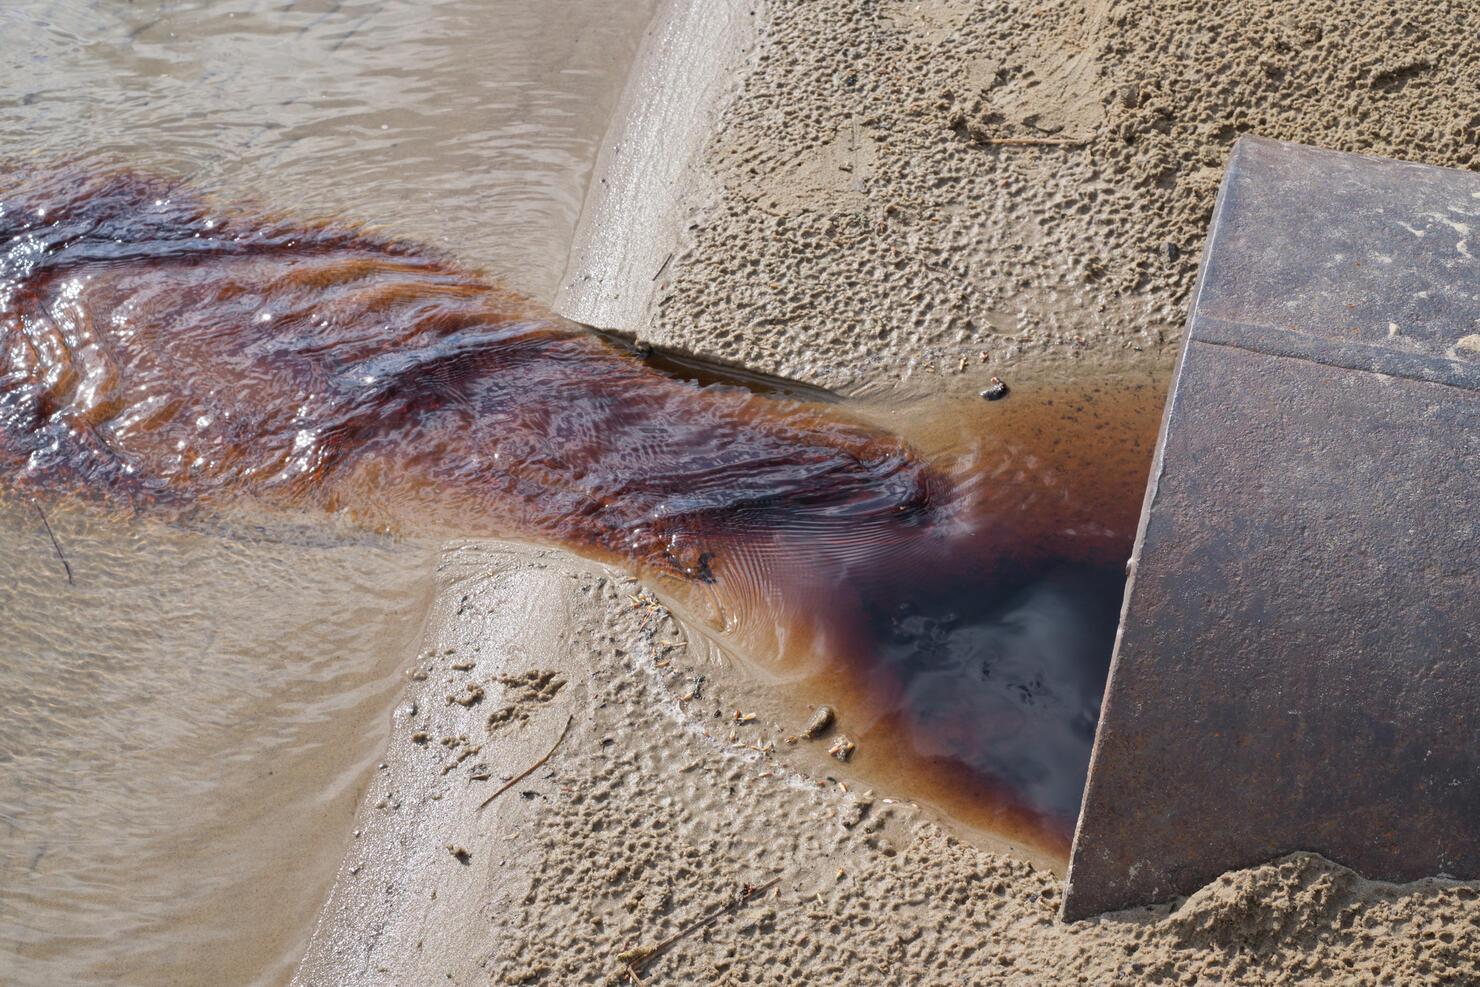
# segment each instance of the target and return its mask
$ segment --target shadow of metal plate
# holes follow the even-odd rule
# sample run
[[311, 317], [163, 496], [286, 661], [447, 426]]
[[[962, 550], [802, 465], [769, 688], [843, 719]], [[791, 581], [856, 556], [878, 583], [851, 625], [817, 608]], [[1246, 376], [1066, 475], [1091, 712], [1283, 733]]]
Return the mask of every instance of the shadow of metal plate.
[[1062, 917], [1068, 920], [1187, 894], [1224, 872], [1301, 849], [1316, 851], [1375, 879], [1402, 881], [1441, 874], [1470, 879], [1480, 872], [1480, 330], [1480, 175], [1245, 137], [1235, 146], [1220, 194], [1147, 492], [1113, 664], [1072, 853]]

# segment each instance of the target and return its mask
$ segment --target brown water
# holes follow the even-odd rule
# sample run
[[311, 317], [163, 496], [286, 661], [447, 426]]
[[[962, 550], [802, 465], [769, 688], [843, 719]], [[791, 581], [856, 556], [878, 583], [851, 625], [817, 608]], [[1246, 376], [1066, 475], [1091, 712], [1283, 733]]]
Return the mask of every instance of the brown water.
[[[104, 503], [42, 497], [41, 505], [75, 575], [70, 584], [33, 503], [12, 486], [0, 507], [0, 749], [0, 983], [214, 983], [286, 980], [341, 857], [355, 803], [383, 748], [388, 711], [421, 625], [431, 549], [338, 527], [330, 520], [222, 504], [191, 515], [114, 510]], [[12, 0], [0, 6], [0, 145], [11, 158], [155, 169], [307, 215], [347, 214], [449, 249], [535, 295], [548, 294], [559, 274], [599, 141], [653, 3], [582, 0], [371, 0], [135, 0], [131, 4], [54, 0]]]
[[[690, 617], [839, 708], [860, 748], [856, 768], [972, 821], [1058, 848], [1077, 805], [1162, 394], [1158, 380], [1016, 385], [1011, 399], [897, 408], [841, 404], [793, 385], [723, 372], [582, 331], [527, 300], [552, 285], [585, 177], [614, 62], [631, 49], [643, 16], [550, 3], [530, 22], [524, 5], [349, 3], [73, 6], [61, 1], [5, 10], [8, 66], [0, 136], [31, 153], [5, 177], [0, 449], [8, 483], [0, 523], [18, 581], [3, 610], [8, 650], [0, 684], [16, 715], [0, 719], [0, 751], [17, 765], [1, 808], [0, 973], [8, 980], [232, 981], [286, 976], [339, 856], [353, 802], [380, 750], [397, 668], [417, 636], [427, 539], [450, 533], [532, 535], [634, 567], [662, 584]], [[266, 215], [266, 208], [387, 222], [387, 235]], [[468, 271], [497, 270], [517, 292]], [[460, 263], [408, 243], [434, 242]], [[267, 207], [230, 206], [243, 193]]]
[[931, 803], [956, 822], [1007, 837], [1065, 863], [1081, 797], [1123, 595], [1125, 561], [1130, 555], [1169, 379], [1168, 368], [1153, 366], [1110, 373], [1021, 372], [1006, 401], [938, 401], [917, 408], [879, 408], [872, 417], [889, 424], [951, 481], [957, 507], [939, 535], [845, 568], [830, 582], [796, 585], [782, 605], [787, 637], [778, 643], [797, 692], [838, 709], [838, 723], [858, 746], [847, 771], [884, 790]]
[[[689, 370], [567, 323], [519, 296], [404, 242], [379, 240], [340, 225], [303, 224], [230, 206], [178, 183], [128, 174], [13, 168], [0, 194], [0, 460], [18, 489], [185, 517], [243, 502], [298, 510], [307, 507], [375, 529], [536, 537], [621, 563], [664, 581], [678, 600], [706, 597], [719, 608], [709, 621], [752, 655], [793, 671], [815, 664], [846, 672], [853, 723], [883, 716], [889, 745], [922, 773], [954, 773], [992, 809], [995, 828], [1037, 829], [1041, 842], [1064, 843], [1079, 800], [1155, 427], [1159, 387], [1024, 388], [1011, 403], [943, 407], [927, 427], [902, 417], [871, 428], [855, 409]], [[913, 445], [891, 429], [921, 431]]]

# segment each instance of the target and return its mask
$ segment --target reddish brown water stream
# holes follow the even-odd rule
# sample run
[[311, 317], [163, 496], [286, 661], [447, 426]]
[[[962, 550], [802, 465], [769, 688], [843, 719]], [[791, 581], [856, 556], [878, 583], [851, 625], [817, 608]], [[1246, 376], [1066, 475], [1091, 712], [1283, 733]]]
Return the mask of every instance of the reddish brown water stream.
[[1009, 401], [890, 421], [903, 435], [867, 422], [872, 411], [818, 400], [800, 388], [641, 351], [566, 322], [434, 254], [337, 225], [309, 224], [217, 202], [177, 183], [129, 175], [10, 168], [0, 187], [0, 468], [17, 486], [172, 513], [237, 501], [337, 512], [374, 527], [540, 538], [630, 566], [713, 613], [747, 648], [836, 693], [881, 771], [945, 793], [970, 819], [1062, 844], [1078, 804], [1161, 401], [1157, 386], [1020, 389]]
[[959, 822], [1003, 835], [1065, 860], [1076, 817], [1122, 599], [1125, 561], [1130, 553], [1165, 394], [1165, 374], [1142, 372], [1133, 377], [1019, 378], [1007, 401], [947, 401], [919, 412], [896, 411], [891, 422], [951, 483], [952, 508], [946, 522], [913, 543], [796, 583], [785, 605], [789, 668], [811, 668], [798, 691], [837, 707], [839, 726], [859, 747], [850, 769], [888, 791], [931, 802]]

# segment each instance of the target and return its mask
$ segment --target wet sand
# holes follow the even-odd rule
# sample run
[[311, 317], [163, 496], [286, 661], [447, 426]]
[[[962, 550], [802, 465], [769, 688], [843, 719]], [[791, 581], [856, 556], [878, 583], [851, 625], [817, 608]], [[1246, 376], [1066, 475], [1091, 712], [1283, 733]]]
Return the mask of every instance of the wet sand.
[[[1054, 919], [1062, 886], [1055, 860], [959, 823], [899, 780], [876, 786], [825, 754], [825, 741], [785, 744], [812, 716], [795, 683], [744, 661], [679, 622], [645, 586], [563, 555], [470, 544], [447, 550], [429, 631], [394, 726], [385, 768], [361, 807], [356, 839], [298, 977], [302, 983], [372, 982], [621, 983], [631, 956], [775, 876], [781, 882], [641, 965], [644, 983], [1473, 983], [1480, 979], [1480, 889], [1441, 878], [1399, 887], [1374, 883], [1303, 852], [1224, 877], [1189, 898], [1066, 926]], [[1466, 13], [1328, 2], [1310, 6], [1017, 5], [776, 0], [756, 9], [757, 40], [735, 76], [722, 75], [709, 134], [656, 200], [682, 214], [632, 249], [651, 269], [640, 304], [570, 290], [595, 265], [577, 243], [564, 283], [585, 319], [662, 343], [878, 398], [974, 394], [994, 374], [1010, 381], [1170, 362], [1225, 151], [1241, 131], [1444, 164], [1473, 165], [1476, 28]], [[623, 232], [599, 221], [622, 211], [591, 197], [584, 235], [621, 250]], [[556, 744], [548, 760], [480, 811], [486, 798]]]
[[821, 751], [825, 741], [783, 744], [811, 715], [792, 689], [763, 679], [691, 636], [636, 581], [557, 553], [468, 542], [444, 552], [428, 636], [406, 671], [411, 686], [395, 713], [390, 744], [357, 819], [354, 841], [296, 980], [300, 983], [625, 983], [621, 953], [659, 942], [729, 902], [743, 887], [781, 878], [766, 894], [676, 944], [641, 970], [644, 983], [904, 984], [1051, 983], [1474, 983], [1474, 948], [1480, 933], [1480, 894], [1474, 885], [1435, 879], [1401, 887], [1373, 884], [1322, 858], [1301, 854], [1226, 876], [1186, 900], [1065, 926], [1055, 919], [1062, 886], [1050, 863], [978, 834], [954, 835], [935, 810], [883, 789], [870, 791]]

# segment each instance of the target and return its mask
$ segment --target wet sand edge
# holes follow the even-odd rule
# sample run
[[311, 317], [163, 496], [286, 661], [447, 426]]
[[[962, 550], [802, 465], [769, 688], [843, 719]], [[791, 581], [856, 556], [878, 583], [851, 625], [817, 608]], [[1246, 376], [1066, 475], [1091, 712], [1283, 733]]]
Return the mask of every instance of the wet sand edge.
[[650, 326], [655, 292], [684, 239], [685, 222], [713, 183], [700, 157], [755, 45], [764, 12], [761, 0], [699, 0], [695, 3], [663, 3], [645, 36], [611, 124], [601, 146], [571, 244], [565, 273], [553, 299], [553, 308], [568, 319], [605, 329], [640, 335]]
[[[421, 982], [438, 969], [454, 970], [488, 954], [488, 925], [483, 916], [489, 900], [527, 887], [534, 876], [523, 851], [500, 837], [528, 830], [539, 814], [539, 804], [511, 789], [481, 809], [483, 801], [561, 740], [548, 763], [557, 768], [589, 742], [590, 718], [581, 695], [590, 668], [585, 654], [570, 645], [573, 607], [581, 604], [572, 579], [603, 579], [552, 563], [558, 554], [485, 542], [445, 547], [437, 569], [435, 598], [429, 610], [421, 650], [406, 661], [407, 689], [395, 708], [387, 748], [357, 812], [350, 846], [293, 982], [306, 984]], [[553, 673], [550, 701], [503, 702], [498, 678], [516, 679], [530, 670]], [[547, 786], [537, 774], [514, 788], [530, 792]], [[488, 728], [489, 715], [511, 709], [496, 732]]]
[[[407, 665], [408, 688], [395, 710], [387, 750], [356, 813], [352, 845], [335, 878], [293, 983], [402, 982], [467, 966], [488, 967], [490, 904], [537, 879], [533, 861], [490, 861], [500, 833], [514, 833], [539, 811], [513, 790], [480, 808], [491, 787], [442, 770], [485, 738], [488, 703], [462, 704], [450, 691], [460, 677], [470, 683], [518, 675], [522, 656], [570, 684], [595, 676], [604, 656], [576, 643], [579, 628], [620, 616], [618, 582], [637, 593], [636, 582], [563, 553], [484, 542], [445, 546], [420, 651]], [[671, 0], [660, 7], [647, 31], [597, 158], [553, 308], [565, 318], [640, 338], [650, 324], [655, 288], [682, 241], [684, 222], [709, 185], [700, 158], [765, 16], [760, 0]], [[499, 765], [533, 763], [546, 739], [560, 738], [547, 763], [558, 769], [570, 752], [590, 747], [593, 717], [579, 687], [568, 690], [542, 727], [568, 716], [569, 731], [516, 731], [497, 739]], [[471, 597], [497, 602], [485, 622], [470, 624], [462, 620]], [[605, 608], [575, 590], [578, 582], [610, 597]], [[452, 755], [431, 767], [425, 751]], [[487, 759], [471, 754], [473, 772]]]

